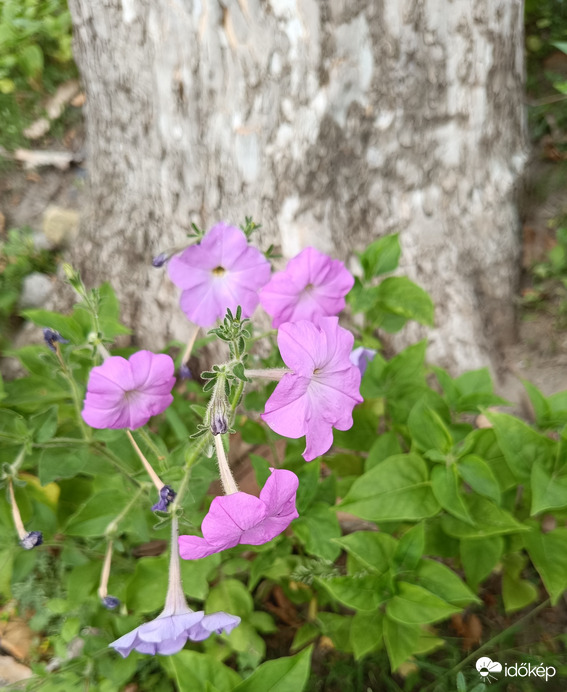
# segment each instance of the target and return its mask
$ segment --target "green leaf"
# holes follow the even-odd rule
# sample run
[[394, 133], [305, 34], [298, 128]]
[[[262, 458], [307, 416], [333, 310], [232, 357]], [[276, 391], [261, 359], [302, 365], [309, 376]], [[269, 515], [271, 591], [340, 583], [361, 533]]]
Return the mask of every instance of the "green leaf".
[[551, 408], [546, 398], [538, 388], [527, 380], [522, 380], [522, 382], [532, 405], [536, 421], [538, 427], [542, 429], [546, 428], [551, 417]]
[[370, 449], [365, 465], [365, 471], [369, 471], [388, 457], [404, 453], [397, 435], [394, 431], [389, 431], [379, 436]]
[[448, 603], [421, 586], [400, 581], [398, 585], [398, 594], [389, 600], [386, 611], [389, 619], [396, 620], [402, 624], [415, 625], [433, 623], [447, 618], [462, 609]]
[[422, 631], [418, 625], [407, 625], [402, 623], [395, 619], [392, 619], [386, 610], [386, 616], [383, 622], [383, 632], [384, 640], [392, 671], [397, 669], [415, 653], [419, 645], [420, 636]]
[[83, 505], [78, 510], [69, 520], [65, 531], [70, 535], [74, 536], [91, 537], [104, 535], [107, 526], [116, 517], [127, 502], [128, 498], [126, 494], [120, 491], [114, 490], [106, 490], [98, 493], [92, 497]]
[[527, 561], [526, 556], [519, 553], [514, 553], [506, 556], [503, 561], [502, 594], [506, 613], [510, 613], [522, 609], [534, 601], [538, 598], [538, 591], [536, 587], [527, 580], [522, 579], [520, 575]]
[[144, 557], [136, 562], [134, 574], [128, 584], [126, 592], [126, 602], [129, 610], [139, 613], [151, 613], [163, 608], [167, 589], [168, 576], [168, 560], [166, 554], [158, 557]]
[[394, 538], [387, 533], [377, 532], [358, 531], [335, 540], [333, 541], [343, 548], [351, 555], [356, 558], [361, 565], [379, 574], [383, 574], [389, 570], [392, 564], [394, 554], [396, 550], [396, 542]]
[[319, 636], [320, 630], [315, 624], [307, 622], [298, 629], [295, 635], [292, 643], [290, 649], [293, 652], [302, 648], [307, 644], [311, 642]]
[[410, 454], [390, 457], [361, 476], [355, 481], [343, 501], [338, 507], [355, 515], [371, 521], [417, 521], [435, 514], [440, 510], [432, 492], [425, 463], [418, 455]]
[[0, 440], [8, 440], [13, 441], [11, 444], [21, 440], [25, 440], [29, 436], [25, 419], [19, 414], [8, 409], [0, 408]]
[[436, 466], [432, 471], [431, 475], [432, 489], [436, 499], [443, 508], [458, 519], [470, 524], [474, 524], [464, 500], [464, 496], [460, 486], [459, 478], [455, 464], [447, 466]]
[[370, 244], [359, 256], [364, 272], [365, 281], [368, 281], [377, 276], [394, 271], [397, 268], [401, 254], [398, 234], [393, 234], [378, 239]]
[[565, 467], [558, 471], [550, 472], [544, 465], [541, 459], [537, 459], [532, 468], [531, 481], [532, 496], [531, 511], [532, 516], [547, 510], [567, 507], [567, 468]]
[[567, 528], [559, 528], [544, 534], [538, 529], [533, 529], [523, 537], [528, 553], [548, 592], [553, 606], [557, 603], [562, 593], [567, 587]]
[[18, 59], [18, 63], [27, 77], [37, 79], [42, 73], [44, 65], [44, 56], [40, 46], [32, 43], [27, 45], [19, 51]]
[[556, 443], [548, 438], [538, 433], [526, 424], [513, 416], [506, 414], [487, 411], [485, 415], [493, 425], [499, 443], [509, 468], [519, 481], [525, 481], [529, 479], [532, 467], [538, 460], [545, 465], [553, 455]]
[[341, 530], [336, 515], [326, 503], [315, 503], [305, 513], [293, 521], [292, 526], [294, 532], [304, 546], [307, 552], [332, 562], [340, 555], [340, 547], [331, 541], [341, 536]]
[[447, 427], [438, 412], [430, 408], [426, 399], [420, 399], [412, 409], [409, 415], [407, 423], [412, 440], [420, 451], [427, 451], [433, 449], [446, 453], [453, 447], [453, 439]]
[[79, 448], [47, 448], [42, 450], [38, 465], [39, 467], [39, 477], [41, 485], [46, 485], [52, 481], [67, 478], [72, 478], [85, 469], [89, 459], [88, 450], [83, 446]]
[[325, 579], [316, 578], [317, 583], [328, 591], [331, 596], [347, 607], [365, 611], [375, 610], [391, 596], [386, 579], [382, 576], [374, 574], [367, 574], [359, 576], [344, 576]]
[[180, 569], [183, 582], [186, 586], [188, 595], [193, 599], [200, 600], [205, 600], [209, 592], [209, 578], [215, 571], [221, 561], [220, 554], [214, 554], [209, 556], [195, 560], [181, 560], [181, 564]]
[[424, 523], [420, 522], [405, 533], [399, 540], [394, 556], [394, 560], [396, 564], [398, 573], [410, 572], [414, 570], [422, 557], [425, 547], [425, 540]]
[[380, 416], [383, 414], [383, 407], [380, 402], [366, 401], [355, 407], [353, 411], [353, 425], [348, 431], [333, 430], [334, 446], [355, 451], [368, 451], [374, 443], [376, 439]]
[[[264, 662], [249, 677], [234, 688], [234, 692], [304, 692], [309, 676], [312, 647], [310, 647], [292, 657], [285, 657]], [[183, 688], [187, 689], [198, 689], [196, 688]]]
[[120, 304], [112, 287], [107, 281], [99, 287], [100, 304], [99, 313], [99, 321], [100, 329], [105, 338], [111, 340], [118, 335], [127, 334], [131, 334], [131, 330], [120, 323]]
[[212, 684], [218, 692], [229, 692], [238, 688], [241, 678], [237, 673], [217, 660], [213, 656], [186, 649], [173, 656], [165, 657], [161, 661], [170, 676], [177, 682], [177, 690], [205, 690], [208, 683]]
[[484, 460], [477, 456], [473, 455], [469, 455], [461, 458], [457, 466], [457, 470], [463, 480], [474, 490], [478, 493], [492, 500], [497, 504], [500, 504], [501, 497], [499, 484], [489, 465]]
[[49, 328], [58, 332], [63, 338], [67, 339], [76, 345], [83, 343], [84, 339], [84, 335], [81, 326], [73, 317], [61, 315], [60, 313], [39, 309], [30, 309], [22, 311], [21, 315], [37, 326], [43, 328]]
[[333, 613], [319, 611], [318, 616], [318, 620], [321, 625], [323, 635], [331, 638], [335, 647], [340, 651], [348, 653], [352, 653], [352, 646], [350, 642], [350, 636], [352, 617]]
[[211, 589], [206, 601], [206, 612], [224, 611], [240, 617], [244, 619], [252, 613], [254, 609], [253, 600], [248, 590], [241, 581], [233, 579], [224, 579], [217, 585]]
[[415, 320], [422, 324], [433, 326], [434, 307], [430, 295], [406, 277], [390, 277], [381, 282], [375, 295], [379, 307], [398, 316]]
[[429, 559], [422, 559], [419, 564], [416, 571], [416, 579], [419, 585], [451, 604], [461, 608], [466, 606], [472, 602], [480, 603], [479, 600], [459, 577], [455, 572], [445, 565], [435, 560]]
[[384, 614], [379, 610], [374, 612], [357, 612], [352, 619], [350, 635], [350, 640], [355, 658], [355, 660], [359, 660], [367, 654], [380, 648], [383, 638], [383, 626]]
[[56, 406], [52, 406], [42, 412], [31, 416], [29, 422], [34, 434], [34, 440], [38, 443], [42, 443], [50, 439], [55, 435], [57, 428], [57, 415], [58, 409]]
[[460, 553], [467, 580], [473, 589], [476, 590], [477, 586], [495, 569], [501, 558], [504, 546], [504, 542], [502, 536], [492, 536], [484, 538], [478, 538], [462, 539], [460, 543]]
[[526, 531], [526, 527], [514, 519], [512, 515], [497, 506], [487, 499], [477, 495], [465, 495], [463, 498], [473, 522], [474, 527], [454, 517], [446, 515], [442, 519], [442, 526], [446, 533], [457, 538], [474, 538]]

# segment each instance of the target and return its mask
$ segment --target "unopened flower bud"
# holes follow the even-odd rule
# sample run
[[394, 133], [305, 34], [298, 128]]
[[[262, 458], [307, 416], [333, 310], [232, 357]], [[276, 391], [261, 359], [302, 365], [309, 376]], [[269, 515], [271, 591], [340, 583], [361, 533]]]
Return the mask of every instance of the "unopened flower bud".
[[56, 331], [49, 328], [44, 328], [43, 331], [44, 340], [46, 344], [52, 351], [56, 352], [55, 344], [56, 342], [63, 343], [69, 343], [69, 341], [65, 339]]
[[210, 428], [213, 435], [224, 434], [228, 432], [228, 423], [227, 418], [224, 411], [218, 409], [214, 409], [211, 418]]
[[168, 485], [164, 485], [160, 491], [160, 498], [159, 502], [152, 506], [152, 511], [159, 511], [166, 512], [169, 505], [175, 500], [176, 494], [174, 490]]
[[179, 371], [179, 375], [180, 379], [193, 379], [193, 376], [189, 366], [187, 363], [184, 363], [180, 366]]
[[163, 252], [153, 258], [152, 261], [152, 266], [156, 268], [160, 268], [161, 267], [168, 261], [169, 257], [170, 256], [166, 253]]
[[113, 610], [120, 605], [120, 599], [113, 596], [107, 595], [101, 599], [102, 605], [109, 610]]
[[20, 540], [20, 546], [27, 550], [30, 550], [37, 546], [41, 545], [43, 542], [43, 537], [42, 532], [38, 531], [31, 531]]

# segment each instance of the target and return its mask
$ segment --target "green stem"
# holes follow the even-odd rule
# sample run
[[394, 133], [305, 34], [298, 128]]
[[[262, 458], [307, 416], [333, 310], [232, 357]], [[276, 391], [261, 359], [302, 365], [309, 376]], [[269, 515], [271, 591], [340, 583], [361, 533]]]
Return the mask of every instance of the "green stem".
[[136, 430], [139, 432], [148, 446], [154, 454], [156, 456], [157, 460], [161, 462], [165, 460], [165, 458], [155, 443], [154, 443], [149, 434], [144, 427], [142, 427]]
[[470, 662], [478, 658], [482, 652], [487, 650], [494, 653], [494, 645], [507, 636], [513, 631], [522, 627], [526, 621], [549, 605], [549, 599], [547, 599], [512, 625], [496, 635], [464, 659], [458, 664], [435, 680], [435, 681], [422, 690], [422, 692], [427, 692], [437, 686], [441, 680], [450, 676], [452, 677]]
[[145, 489], [141, 486], [140, 486], [129, 501], [121, 511], [107, 526], [105, 530], [105, 536], [111, 537], [117, 531], [118, 525], [124, 518], [128, 513], [137, 501]]
[[84, 439], [89, 441], [92, 437], [92, 433], [83, 420], [82, 415], [82, 400], [77, 385], [64, 360], [61, 353], [58, 342], [55, 345], [57, 357], [61, 367], [61, 371], [64, 377], [68, 382], [70, 386], [73, 403], [76, 413], [78, 422]]
[[180, 485], [177, 490], [177, 493], [171, 507], [171, 513], [173, 517], [181, 507], [182, 500], [187, 490], [191, 472], [191, 467], [201, 453], [208, 442], [208, 435], [203, 435], [195, 445], [187, 459], [186, 462], [185, 472]]

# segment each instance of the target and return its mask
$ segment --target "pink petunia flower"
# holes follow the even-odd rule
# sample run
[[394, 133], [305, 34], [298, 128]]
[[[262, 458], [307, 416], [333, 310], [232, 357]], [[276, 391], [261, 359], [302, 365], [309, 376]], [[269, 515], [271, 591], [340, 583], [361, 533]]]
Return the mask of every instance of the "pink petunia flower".
[[171, 391], [175, 383], [173, 360], [167, 355], [143, 350], [134, 354], [127, 360], [119, 356], [110, 356], [99, 366], [94, 367], [90, 373], [82, 415], [85, 422], [93, 428], [134, 429], [141, 427], [153, 416], [163, 412], [173, 401]]
[[345, 306], [345, 297], [354, 284], [354, 279], [341, 261], [333, 259], [309, 246], [289, 261], [284, 271], [276, 273], [260, 292], [260, 302], [264, 310], [273, 318], [272, 326], [276, 328], [286, 322], [296, 322], [300, 320], [312, 320], [319, 316], [337, 315]]
[[259, 302], [258, 291], [269, 280], [271, 268], [269, 263], [259, 250], [249, 245], [244, 233], [235, 227], [220, 222], [208, 231], [199, 244], [188, 247], [179, 255], [171, 258], [168, 265], [170, 279], [182, 290], [180, 306], [190, 320], [204, 328], [212, 326], [218, 318], [223, 318], [228, 307], [234, 313], [240, 304], [243, 317], [251, 316]]
[[324, 453], [331, 447], [333, 440], [332, 427], [345, 431], [353, 425], [352, 412], [354, 406], [362, 401], [359, 390], [361, 378], [360, 370], [351, 363], [350, 358], [354, 339], [351, 333], [339, 326], [337, 317], [321, 317], [317, 325], [307, 321], [283, 324], [278, 331], [278, 344], [283, 360], [293, 372], [284, 374], [273, 393], [266, 403], [263, 420], [278, 434], [291, 438], [306, 436], [306, 448], [302, 456], [307, 462]]
[[238, 544], [259, 545], [266, 543], [285, 530], [298, 515], [295, 505], [298, 477], [290, 471], [279, 469], [270, 469], [271, 473], [258, 498], [243, 492], [236, 492], [228, 495], [216, 497], [202, 523], [203, 538], [187, 535], [179, 536], [180, 556], [185, 559], [197, 559], [233, 547]]

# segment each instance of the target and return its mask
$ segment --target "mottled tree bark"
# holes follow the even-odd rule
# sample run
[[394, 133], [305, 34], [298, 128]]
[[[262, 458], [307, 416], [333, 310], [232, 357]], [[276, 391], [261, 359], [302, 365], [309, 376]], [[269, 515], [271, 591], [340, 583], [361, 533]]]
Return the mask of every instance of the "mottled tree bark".
[[[514, 187], [523, 168], [526, 147], [523, 105], [523, 6], [518, 0], [152, 0], [69, 0], [75, 28], [75, 55], [85, 84], [91, 202], [75, 257], [89, 282], [110, 279], [124, 302], [125, 320], [135, 328], [141, 343], [155, 346], [184, 333], [186, 323], [177, 306], [177, 293], [164, 272], [150, 267], [151, 256], [182, 241], [192, 221], [206, 228], [220, 218], [240, 223], [247, 214], [264, 224], [258, 239], [265, 249], [275, 239], [288, 257], [310, 244], [347, 260], [376, 236], [401, 231], [404, 272], [430, 291], [436, 303], [436, 329], [430, 332], [430, 358], [458, 370], [484, 365], [513, 334], [519, 239]], [[415, 339], [419, 329], [409, 326], [397, 343]]]

